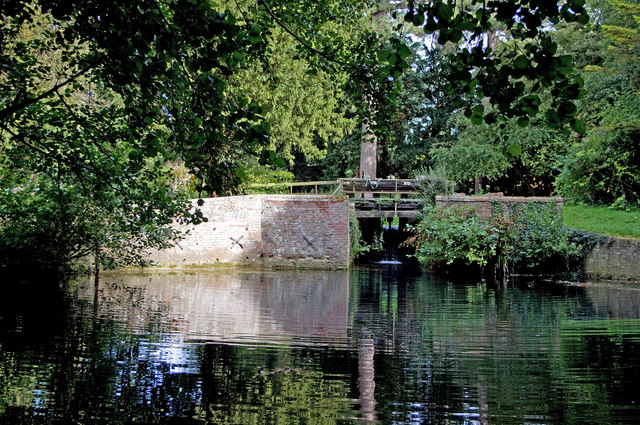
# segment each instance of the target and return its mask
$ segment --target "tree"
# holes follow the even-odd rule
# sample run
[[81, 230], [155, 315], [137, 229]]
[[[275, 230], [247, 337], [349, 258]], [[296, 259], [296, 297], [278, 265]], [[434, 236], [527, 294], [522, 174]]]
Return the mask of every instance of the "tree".
[[640, 136], [640, 84], [640, 37], [638, 33], [640, 14], [640, 4], [616, 1], [594, 1], [591, 5], [597, 18], [596, 25], [582, 29], [570, 28], [558, 33], [562, 36], [559, 45], [570, 52], [588, 52], [581, 64], [585, 81], [586, 95], [580, 106], [580, 113], [591, 128], [583, 138], [577, 138], [567, 154], [564, 165], [556, 181], [558, 192], [569, 200], [576, 202], [612, 204], [620, 207], [637, 206], [640, 198], [640, 150], [637, 141]]
[[43, 265], [55, 268], [89, 252], [96, 253], [97, 267], [141, 262], [145, 247], [162, 248], [178, 236], [168, 225], [176, 218], [197, 222], [203, 219], [198, 211], [193, 216], [182, 192], [174, 190], [166, 161], [180, 156], [199, 179], [201, 189], [211, 191], [233, 180], [233, 171], [225, 168], [242, 149], [258, 151], [265, 138], [258, 117], [259, 106], [226, 93], [225, 77], [237, 67], [241, 52], [253, 53], [264, 39], [254, 28], [236, 25], [232, 17], [215, 12], [207, 2], [98, 2], [17, 1], [3, 3], [2, 56], [0, 127], [2, 134], [1, 166], [2, 184], [2, 257], [35, 258]]
[[264, 119], [269, 125], [269, 140], [268, 147], [289, 163], [293, 162], [294, 152], [300, 152], [309, 160], [317, 160], [324, 156], [327, 144], [338, 140], [352, 130], [355, 124], [349, 113], [351, 103], [347, 98], [343, 88], [347, 78], [346, 72], [337, 72], [332, 75], [326, 71], [316, 69], [304, 58], [297, 53], [298, 44], [292, 36], [280, 28], [274, 28], [267, 38], [269, 48], [263, 60], [250, 63], [246, 68], [236, 73], [233, 77], [231, 89], [245, 94], [265, 109]]

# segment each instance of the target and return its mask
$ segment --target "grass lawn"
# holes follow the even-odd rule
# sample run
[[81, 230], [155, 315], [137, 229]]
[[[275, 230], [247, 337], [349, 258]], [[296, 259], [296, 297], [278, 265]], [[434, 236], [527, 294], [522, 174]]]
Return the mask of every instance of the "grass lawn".
[[607, 207], [583, 206], [567, 206], [565, 205], [563, 209], [563, 222], [568, 228], [587, 231], [600, 234], [616, 236], [629, 237], [640, 239], [640, 209], [634, 209], [629, 212], [625, 211], [611, 209]]

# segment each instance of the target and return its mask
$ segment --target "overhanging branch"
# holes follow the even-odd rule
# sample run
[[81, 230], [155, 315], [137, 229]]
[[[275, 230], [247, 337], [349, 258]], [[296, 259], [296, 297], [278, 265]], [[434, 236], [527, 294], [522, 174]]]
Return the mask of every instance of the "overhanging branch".
[[1, 110], [0, 111], [0, 122], [5, 122], [5, 120], [9, 119], [17, 112], [41, 100], [54, 94], [61, 88], [71, 83], [94, 68], [92, 65], [74, 74], [61, 83], [57, 84], [48, 90], [35, 97], [28, 98], [20, 102], [15, 103]]
[[333, 58], [329, 56], [325, 53], [313, 47], [296, 34], [283, 23], [273, 12], [269, 7], [265, 0], [259, 0], [258, 3], [262, 5], [269, 15], [274, 21], [279, 26], [283, 29], [289, 34], [297, 41], [306, 48], [312, 52], [320, 56], [329, 61], [343, 66], [352, 67], [353, 65], [349, 63]]

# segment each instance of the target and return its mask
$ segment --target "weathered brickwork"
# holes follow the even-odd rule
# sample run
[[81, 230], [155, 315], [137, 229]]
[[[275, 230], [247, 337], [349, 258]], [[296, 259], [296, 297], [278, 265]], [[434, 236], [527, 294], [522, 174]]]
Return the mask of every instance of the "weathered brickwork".
[[617, 280], [624, 280], [640, 282], [640, 240], [623, 238], [609, 237], [606, 241], [595, 246], [586, 258], [584, 269], [585, 275], [589, 278], [601, 278]]
[[451, 206], [462, 207], [470, 207], [475, 209], [478, 217], [490, 217], [497, 202], [502, 206], [503, 216], [507, 217], [509, 212], [508, 203], [519, 203], [524, 202], [531, 203], [535, 202], [550, 203], [555, 203], [561, 214], [563, 203], [563, 199], [559, 197], [531, 197], [505, 196], [501, 193], [494, 193], [485, 195], [474, 195], [472, 196], [463, 194], [441, 195], [436, 195], [436, 206], [446, 208]]
[[225, 264], [252, 264], [279, 267], [314, 267], [347, 268], [349, 260], [349, 205], [346, 197], [318, 195], [252, 195], [243, 196], [205, 199], [201, 209], [208, 222], [188, 227], [189, 233], [176, 247], [152, 254], [151, 259], [160, 266], [183, 266]]

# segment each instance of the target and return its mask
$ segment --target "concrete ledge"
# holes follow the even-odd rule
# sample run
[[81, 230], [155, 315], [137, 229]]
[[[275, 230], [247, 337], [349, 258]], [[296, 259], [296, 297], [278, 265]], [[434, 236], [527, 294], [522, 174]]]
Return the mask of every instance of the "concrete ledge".
[[608, 279], [620, 281], [627, 281], [640, 282], [640, 240], [628, 238], [608, 237], [605, 241], [596, 245], [588, 255], [585, 260], [584, 273], [587, 278], [598, 279]]

